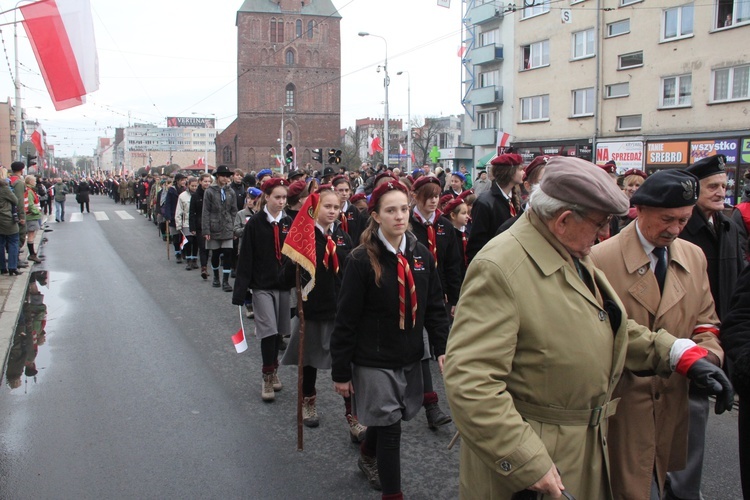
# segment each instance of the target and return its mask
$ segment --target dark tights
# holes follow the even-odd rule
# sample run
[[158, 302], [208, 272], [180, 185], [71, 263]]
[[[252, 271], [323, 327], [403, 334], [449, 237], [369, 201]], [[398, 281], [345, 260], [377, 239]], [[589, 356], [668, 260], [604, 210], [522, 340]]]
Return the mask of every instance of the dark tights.
[[309, 366], [303, 366], [303, 380], [302, 382], [303, 396], [308, 397], [316, 395], [316, 389], [317, 369], [313, 367]]
[[231, 269], [232, 265], [232, 256], [233, 248], [219, 248], [221, 249], [212, 250], [211, 264], [213, 269], [218, 269], [221, 261], [224, 271], [228, 273]]
[[430, 360], [426, 359], [421, 361], [422, 372], [423, 378], [423, 393], [430, 393], [434, 391], [430, 365]]
[[263, 373], [268, 373], [273, 371], [278, 365], [278, 334], [270, 336], [261, 339], [261, 350], [263, 369]]
[[378, 469], [383, 495], [396, 494], [401, 492], [400, 453], [401, 420], [393, 424], [381, 427], [368, 426], [365, 439], [361, 446], [361, 450], [364, 455], [377, 457]]

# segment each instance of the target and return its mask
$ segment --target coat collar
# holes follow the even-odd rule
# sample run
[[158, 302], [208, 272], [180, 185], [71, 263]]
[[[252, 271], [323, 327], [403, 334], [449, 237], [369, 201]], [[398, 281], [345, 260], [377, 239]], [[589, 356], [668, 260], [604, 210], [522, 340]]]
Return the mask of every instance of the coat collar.
[[[634, 221], [621, 231], [621, 242], [620, 246], [623, 258], [627, 271], [631, 274], [646, 266], [650, 266], [650, 261], [648, 256], [645, 252], [637, 235], [636, 226], [637, 221]], [[669, 264], [673, 262], [689, 273], [687, 256], [680, 245], [673, 244], [669, 246]]]

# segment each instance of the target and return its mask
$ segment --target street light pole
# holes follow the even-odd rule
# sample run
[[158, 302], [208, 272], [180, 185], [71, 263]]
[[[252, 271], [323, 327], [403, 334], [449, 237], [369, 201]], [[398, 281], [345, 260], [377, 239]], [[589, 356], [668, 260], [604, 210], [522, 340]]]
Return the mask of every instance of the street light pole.
[[362, 37], [371, 36], [382, 39], [385, 44], [385, 62], [383, 66], [385, 75], [384, 82], [385, 95], [384, 124], [384, 162], [387, 168], [389, 165], [389, 109], [388, 88], [389, 84], [388, 65], [388, 52], [387, 41], [384, 37], [366, 32], [359, 32], [358, 35]]
[[409, 71], [401, 71], [396, 74], [401, 75], [406, 73], [408, 85], [407, 90], [408, 99], [407, 106], [408, 106], [407, 129], [408, 136], [407, 137], [407, 170], [410, 175], [412, 171], [412, 138], [411, 125], [410, 102], [410, 75]]

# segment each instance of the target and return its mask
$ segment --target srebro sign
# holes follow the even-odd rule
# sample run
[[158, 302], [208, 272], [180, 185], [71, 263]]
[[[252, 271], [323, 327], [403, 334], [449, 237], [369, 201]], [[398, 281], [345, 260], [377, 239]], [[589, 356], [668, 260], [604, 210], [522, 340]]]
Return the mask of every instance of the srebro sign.
[[688, 161], [688, 142], [655, 142], [647, 144], [647, 150], [646, 163], [649, 165], [685, 165]]

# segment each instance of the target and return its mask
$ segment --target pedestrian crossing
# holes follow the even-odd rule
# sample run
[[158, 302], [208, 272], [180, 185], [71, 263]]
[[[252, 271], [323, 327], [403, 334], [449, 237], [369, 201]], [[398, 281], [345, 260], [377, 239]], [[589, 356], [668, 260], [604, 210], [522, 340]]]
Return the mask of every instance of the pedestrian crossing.
[[135, 220], [134, 216], [124, 210], [115, 210], [114, 214], [103, 211], [94, 211], [90, 214], [74, 213], [67, 215], [69, 222], [81, 222], [92, 216], [97, 221], [108, 221], [112, 218], [122, 220]]

